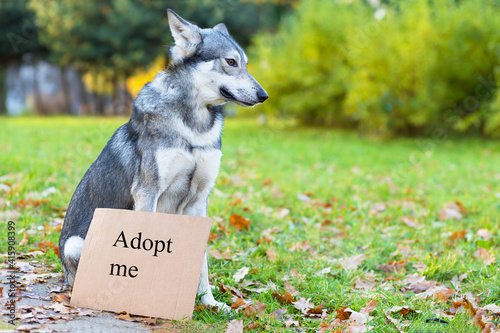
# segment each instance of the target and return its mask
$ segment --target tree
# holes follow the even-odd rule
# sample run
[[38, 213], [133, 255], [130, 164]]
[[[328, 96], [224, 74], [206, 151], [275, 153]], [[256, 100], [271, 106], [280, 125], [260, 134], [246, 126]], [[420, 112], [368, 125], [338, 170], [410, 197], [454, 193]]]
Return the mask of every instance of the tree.
[[7, 114], [6, 105], [6, 71], [8, 66], [15, 61], [20, 61], [25, 54], [29, 53], [35, 56], [43, 56], [47, 51], [39, 44], [37, 28], [34, 22], [34, 13], [26, 6], [26, 2], [22, 1], [7, 1], [5, 2], [0, 2], [0, 114]]
[[168, 36], [164, 3], [152, 0], [114, 0], [92, 1], [70, 0], [61, 1], [57, 0], [33, 0], [30, 6], [36, 13], [38, 23], [40, 27], [40, 38], [45, 44], [49, 45], [53, 58], [62, 66], [74, 65], [80, 72], [91, 72], [97, 75], [106, 76], [107, 81], [116, 83], [115, 88], [138, 67], [144, 67], [155, 59], [166, 43], [166, 37]]

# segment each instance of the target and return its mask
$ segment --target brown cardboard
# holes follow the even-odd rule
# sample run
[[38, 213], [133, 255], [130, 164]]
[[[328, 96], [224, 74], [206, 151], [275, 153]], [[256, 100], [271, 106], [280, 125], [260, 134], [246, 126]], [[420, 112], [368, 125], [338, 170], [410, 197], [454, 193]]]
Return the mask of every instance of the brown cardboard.
[[[212, 220], [208, 218], [113, 209], [96, 209], [85, 240], [72, 292], [71, 306], [83, 307], [118, 312], [125, 311], [132, 314], [178, 320], [191, 319], [204, 256]], [[140, 249], [132, 249], [138, 246], [138, 238], [131, 244], [133, 238], [137, 237], [141, 233]], [[118, 264], [127, 266], [125, 275], [124, 267], [110, 264]], [[148, 251], [142, 247], [149, 248], [151, 243], [152, 248]], [[163, 242], [165, 248], [160, 252]]]

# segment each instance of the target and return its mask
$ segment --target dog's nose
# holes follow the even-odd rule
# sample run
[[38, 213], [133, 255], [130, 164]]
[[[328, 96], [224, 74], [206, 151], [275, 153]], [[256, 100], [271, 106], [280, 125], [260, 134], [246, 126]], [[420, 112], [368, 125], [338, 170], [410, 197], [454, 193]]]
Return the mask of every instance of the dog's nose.
[[263, 90], [260, 90], [257, 94], [258, 101], [261, 103], [268, 99], [269, 96], [268, 95], [266, 91], [262, 89]]

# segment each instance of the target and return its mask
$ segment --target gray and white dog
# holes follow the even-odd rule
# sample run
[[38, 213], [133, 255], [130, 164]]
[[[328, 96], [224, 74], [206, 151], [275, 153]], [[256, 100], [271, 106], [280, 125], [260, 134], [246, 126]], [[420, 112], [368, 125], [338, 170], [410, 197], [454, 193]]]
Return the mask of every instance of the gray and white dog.
[[[198, 216], [207, 216], [207, 201], [219, 170], [221, 155], [221, 133], [223, 125], [223, 113], [220, 105], [226, 102], [234, 102], [243, 106], [252, 106], [268, 99], [267, 93], [246, 69], [248, 59], [244, 52], [229, 34], [224, 24], [218, 24], [212, 29], [202, 29], [188, 22], [172, 11], [168, 10], [169, 25], [176, 44], [170, 48], [171, 65], [143, 87], [133, 104], [133, 111], [129, 121], [116, 131], [78, 185], [69, 205], [59, 241], [60, 254], [67, 283], [73, 285], [83, 243], [96, 208], [113, 208]], [[202, 303], [228, 310], [227, 304], [215, 301], [209, 284], [207, 258], [205, 254], [198, 290]]]

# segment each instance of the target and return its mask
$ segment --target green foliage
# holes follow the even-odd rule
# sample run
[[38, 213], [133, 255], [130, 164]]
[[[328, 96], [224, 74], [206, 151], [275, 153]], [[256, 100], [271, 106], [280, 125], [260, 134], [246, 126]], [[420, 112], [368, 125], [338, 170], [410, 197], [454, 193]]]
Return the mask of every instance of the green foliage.
[[84, 71], [107, 69], [121, 75], [129, 75], [135, 68], [145, 66], [156, 58], [166, 41], [165, 27], [167, 27], [163, 3], [155, 1], [108, 0], [100, 2], [72, 0], [63, 1], [53, 0], [34, 0], [29, 4], [36, 13], [38, 24], [41, 30], [40, 35], [42, 42], [49, 46], [54, 57], [61, 65], [66, 66], [71, 64]]
[[26, 1], [5, 1], [0, 3], [0, 63], [7, 63], [14, 60], [20, 60], [23, 55], [27, 53], [37, 53], [42, 50], [38, 41], [37, 30], [34, 21], [34, 13], [26, 7]]
[[425, 1], [411, 0], [383, 6], [385, 17], [377, 19], [376, 10], [361, 2], [329, 2], [315, 0], [301, 2], [296, 11], [274, 36], [261, 36], [255, 40], [253, 51], [258, 58], [257, 75], [269, 91], [271, 98], [261, 107], [267, 112], [297, 116], [304, 124], [352, 125], [362, 132], [373, 132], [386, 135], [424, 135], [443, 136], [456, 132], [473, 132], [492, 135], [500, 129], [500, 95], [495, 92], [500, 62], [500, 23], [498, 10], [491, 1]]

